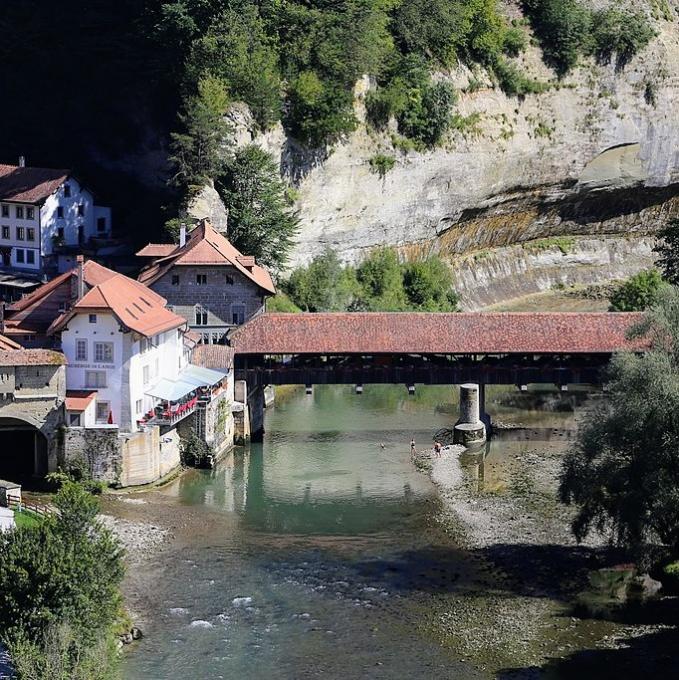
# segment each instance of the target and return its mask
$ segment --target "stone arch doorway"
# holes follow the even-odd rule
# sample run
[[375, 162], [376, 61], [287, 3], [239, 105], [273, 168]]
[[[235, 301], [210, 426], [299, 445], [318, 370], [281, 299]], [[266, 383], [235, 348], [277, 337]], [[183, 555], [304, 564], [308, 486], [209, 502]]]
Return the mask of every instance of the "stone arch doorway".
[[48, 471], [48, 442], [44, 434], [32, 424], [17, 418], [0, 418], [0, 479], [25, 483], [45, 476]]

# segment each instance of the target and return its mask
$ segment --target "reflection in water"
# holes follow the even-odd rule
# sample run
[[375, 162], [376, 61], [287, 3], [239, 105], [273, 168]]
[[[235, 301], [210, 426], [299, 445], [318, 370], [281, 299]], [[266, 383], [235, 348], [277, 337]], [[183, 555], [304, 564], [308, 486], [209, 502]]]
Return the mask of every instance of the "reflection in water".
[[[418, 449], [431, 447], [433, 433], [453, 422], [449, 412], [435, 407], [455, 399], [453, 387], [419, 389], [413, 398], [401, 387], [366, 386], [363, 396], [355, 395], [351, 387], [320, 387], [267, 412], [265, 443], [232, 453], [214, 471], [192, 470], [157, 493], [173, 511], [193, 520], [191, 535], [183, 535], [153, 566], [153, 593], [147, 605], [148, 635], [126, 659], [123, 675], [127, 680], [178, 677], [296, 680], [300, 678], [478, 678], [478, 671], [456, 660], [421, 628], [420, 623], [432, 593], [466, 592], [478, 588], [475, 562], [438, 530], [433, 517], [439, 508], [436, 492], [426, 475], [417, 472], [410, 458], [409, 441], [414, 437]], [[472, 463], [477, 486], [484, 482], [484, 455]]]

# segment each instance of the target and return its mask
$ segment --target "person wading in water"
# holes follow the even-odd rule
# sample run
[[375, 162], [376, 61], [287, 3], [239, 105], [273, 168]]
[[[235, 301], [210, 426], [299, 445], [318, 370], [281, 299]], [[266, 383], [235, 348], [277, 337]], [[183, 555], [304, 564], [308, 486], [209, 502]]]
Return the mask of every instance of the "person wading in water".
[[416, 446], [414, 438], [412, 438], [410, 443], [410, 447], [411, 455], [415, 455], [416, 451]]

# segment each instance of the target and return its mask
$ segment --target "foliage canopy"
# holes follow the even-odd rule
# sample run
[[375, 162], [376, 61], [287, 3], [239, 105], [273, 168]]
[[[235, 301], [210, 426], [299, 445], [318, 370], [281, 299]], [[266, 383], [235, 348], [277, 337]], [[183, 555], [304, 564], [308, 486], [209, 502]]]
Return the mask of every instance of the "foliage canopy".
[[591, 530], [603, 531], [617, 544], [631, 548], [642, 558], [649, 555], [649, 545], [660, 543], [676, 555], [679, 550], [679, 390], [679, 291], [671, 286], [662, 290], [657, 304], [647, 314], [635, 335], [648, 339], [651, 349], [643, 354], [624, 353], [614, 357], [610, 369], [607, 399], [581, 424], [574, 446], [565, 459], [560, 482], [560, 494], [563, 501], [576, 506], [577, 513], [573, 526], [576, 537], [582, 541]]

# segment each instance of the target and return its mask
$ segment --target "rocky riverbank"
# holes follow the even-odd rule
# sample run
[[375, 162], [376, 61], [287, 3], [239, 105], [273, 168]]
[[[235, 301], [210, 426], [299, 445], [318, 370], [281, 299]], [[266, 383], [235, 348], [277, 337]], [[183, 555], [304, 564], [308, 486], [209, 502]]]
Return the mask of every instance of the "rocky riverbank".
[[[572, 511], [559, 503], [557, 495], [558, 477], [568, 433], [551, 430], [548, 437], [536, 431], [523, 442], [496, 437], [488, 448], [476, 454], [460, 451], [460, 447], [445, 447], [441, 458], [426, 454], [417, 458], [417, 465], [429, 474], [439, 490], [443, 507], [437, 518], [444, 530], [481, 562], [480, 571], [487, 573], [487, 582], [475, 583], [463, 597], [457, 595], [440, 602], [425, 618], [427, 631], [444, 645], [481, 669], [498, 677], [527, 678], [542, 677], [541, 667], [569, 665], [587, 650], [596, 669], [599, 658], [629, 647], [633, 640], [647, 640], [668, 632], [677, 633], [662, 620], [645, 617], [628, 622], [577, 617], [574, 603], [578, 592], [587, 586], [587, 578], [591, 570], [612, 564], [621, 557], [608, 549], [602, 536], [591, 537], [585, 544], [577, 545], [570, 530]], [[641, 656], [654, 654], [652, 644]]]

